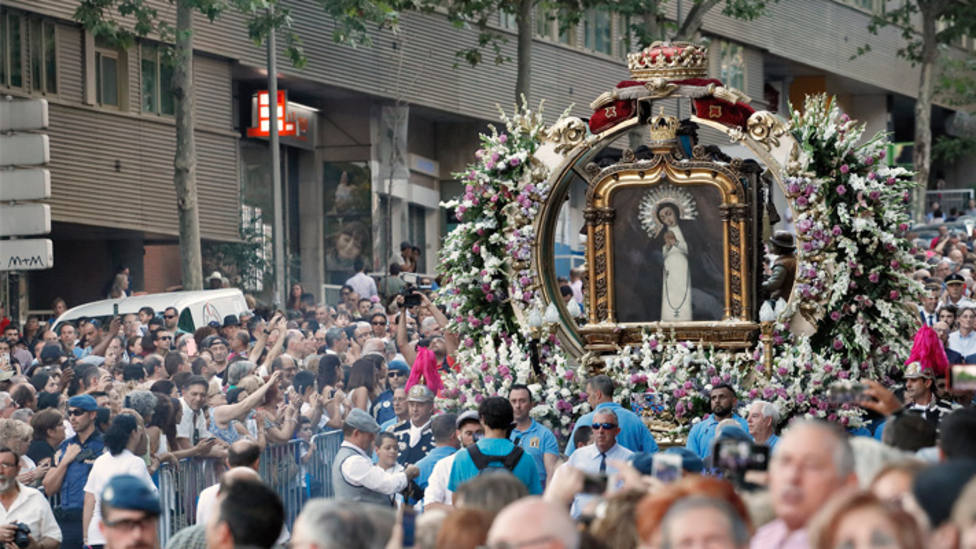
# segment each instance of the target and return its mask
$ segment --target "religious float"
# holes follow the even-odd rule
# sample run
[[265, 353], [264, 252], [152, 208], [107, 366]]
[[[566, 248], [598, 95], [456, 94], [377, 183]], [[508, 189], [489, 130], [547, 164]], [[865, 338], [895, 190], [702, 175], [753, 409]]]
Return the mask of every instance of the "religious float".
[[[446, 380], [440, 406], [449, 409], [474, 408], [485, 395], [505, 394], [512, 383], [528, 383], [538, 403], [532, 414], [562, 437], [568, 436], [574, 419], [588, 410], [583, 380], [596, 373], [606, 373], [618, 384], [614, 399], [642, 413], [658, 438], [677, 440], [708, 411], [708, 392], [715, 384], [730, 383], [744, 400], [760, 398], [776, 403], [788, 415], [811, 415], [856, 428], [863, 422], [861, 409], [828, 403], [826, 388], [837, 380], [882, 379], [903, 366], [915, 329], [914, 311], [902, 305], [922, 290], [909, 276], [918, 267], [907, 238], [912, 174], [885, 161], [885, 135], [864, 138], [864, 126], [849, 119], [828, 96], [812, 96], [787, 119], [752, 107], [747, 96], [708, 76], [708, 49], [691, 43], [656, 43], [627, 57], [631, 77], [594, 100], [588, 120], [564, 115], [547, 126], [540, 111], [523, 105], [512, 114], [501, 113], [504, 129], [490, 129], [467, 171], [457, 175], [465, 185], [464, 195], [449, 203], [460, 225], [447, 236], [440, 256], [443, 290], [439, 298], [461, 339], [458, 375]], [[584, 306], [563, 299], [556, 274], [554, 246], [557, 230], [567, 231], [566, 200], [572, 195], [585, 198], [579, 225], [567, 228], [585, 237]], [[770, 230], [780, 217], [771, 200], [776, 188], [784, 196], [795, 226], [795, 238]], [[691, 116], [679, 118], [678, 101]]]

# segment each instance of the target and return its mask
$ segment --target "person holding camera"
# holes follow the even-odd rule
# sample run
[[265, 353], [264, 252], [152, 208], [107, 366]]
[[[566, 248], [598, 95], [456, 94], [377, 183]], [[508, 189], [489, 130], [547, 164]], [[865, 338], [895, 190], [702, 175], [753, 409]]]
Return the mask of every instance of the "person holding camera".
[[0, 540], [6, 549], [56, 549], [61, 545], [62, 534], [47, 499], [38, 490], [21, 484], [17, 479], [20, 469], [20, 457], [11, 449], [0, 446]]

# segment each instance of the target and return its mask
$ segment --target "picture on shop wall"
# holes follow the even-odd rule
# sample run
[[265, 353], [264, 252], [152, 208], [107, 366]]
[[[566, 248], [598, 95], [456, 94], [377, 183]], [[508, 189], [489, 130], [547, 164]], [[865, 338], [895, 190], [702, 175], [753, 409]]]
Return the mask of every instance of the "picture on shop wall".
[[368, 267], [372, 262], [371, 173], [367, 163], [339, 162], [341, 163], [324, 163], [324, 224], [326, 248], [325, 266], [328, 283], [341, 284], [355, 273], [355, 265], [360, 258]]

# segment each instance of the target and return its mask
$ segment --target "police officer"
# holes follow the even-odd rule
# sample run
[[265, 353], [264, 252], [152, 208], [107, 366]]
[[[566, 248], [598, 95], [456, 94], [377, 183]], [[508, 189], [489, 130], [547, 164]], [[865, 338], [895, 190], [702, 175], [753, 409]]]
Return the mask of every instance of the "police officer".
[[158, 548], [158, 518], [160, 514], [160, 503], [157, 493], [142, 480], [132, 475], [124, 474], [111, 478], [103, 490], [101, 496], [102, 514], [99, 527], [105, 539], [104, 549], [126, 549], [134, 547], [147, 548]]
[[68, 401], [68, 419], [76, 435], [62, 442], [55, 456], [57, 466], [47, 474], [43, 482], [45, 493], [50, 494], [60, 492], [60, 505], [53, 511], [63, 534], [61, 549], [80, 549], [83, 544], [82, 512], [85, 494], [84, 488], [95, 459], [103, 453], [104, 445], [101, 434], [95, 428], [95, 420], [98, 407], [94, 398], [88, 394], [72, 396]]
[[336, 500], [350, 500], [389, 506], [393, 504], [393, 496], [405, 488], [410, 480], [418, 477], [419, 471], [416, 466], [410, 465], [404, 471], [396, 473], [388, 473], [372, 462], [371, 454], [376, 434], [380, 432], [379, 426], [369, 414], [355, 407], [345, 418], [343, 428], [344, 440], [332, 463], [332, 478]]
[[407, 395], [408, 419], [395, 426], [392, 431], [398, 442], [399, 450], [398, 462], [403, 466], [412, 465], [424, 457], [434, 447], [433, 436], [430, 423], [433, 412], [434, 393], [425, 385], [418, 384], [410, 388]]

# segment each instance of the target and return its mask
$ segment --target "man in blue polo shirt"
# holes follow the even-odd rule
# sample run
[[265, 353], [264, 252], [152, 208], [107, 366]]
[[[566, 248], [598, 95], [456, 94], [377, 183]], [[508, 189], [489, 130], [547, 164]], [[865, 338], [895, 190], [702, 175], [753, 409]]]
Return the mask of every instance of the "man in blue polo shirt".
[[440, 460], [454, 454], [458, 449], [459, 441], [456, 435], [457, 414], [445, 413], [433, 417], [431, 421], [431, 429], [435, 447], [424, 457], [415, 464], [421, 472], [414, 481], [421, 490], [425, 490], [434, 467]]
[[[601, 374], [588, 379], [585, 388], [588, 402], [593, 410], [583, 416], [576, 422], [571, 440], [575, 440], [576, 430], [583, 426], [592, 426], [595, 413], [603, 409], [609, 409], [617, 416], [620, 431], [616, 438], [616, 442], [621, 446], [633, 452], [655, 453], [658, 449], [656, 442], [649, 430], [639, 416], [613, 401], [614, 383], [608, 376]], [[571, 456], [575, 449], [572, 444], [567, 446], [566, 454]]]
[[488, 397], [481, 404], [478, 411], [481, 423], [485, 431], [485, 437], [467, 448], [457, 451], [450, 473], [447, 489], [455, 493], [461, 484], [479, 475], [487, 468], [507, 469], [525, 484], [531, 495], [542, 495], [542, 487], [537, 468], [532, 457], [508, 438], [514, 419], [512, 407], [508, 400], [502, 397]]
[[43, 481], [43, 486], [47, 494], [60, 493], [60, 505], [54, 509], [55, 515], [62, 532], [62, 549], [81, 549], [83, 542], [82, 513], [85, 495], [84, 488], [95, 459], [103, 453], [104, 445], [101, 434], [95, 429], [95, 417], [98, 409], [95, 399], [88, 394], [72, 396], [68, 401], [68, 419], [76, 435], [62, 442], [56, 455], [56, 466], [48, 472]]
[[533, 457], [536, 463], [541, 481], [544, 487], [547, 478], [550, 478], [558, 464], [559, 453], [559, 447], [555, 436], [548, 428], [538, 423], [529, 416], [534, 404], [529, 388], [523, 384], [513, 384], [509, 391], [509, 401], [513, 409], [515, 426], [509, 438], [520, 446]]
[[749, 426], [745, 419], [733, 413], [738, 401], [733, 388], [727, 384], [718, 384], [710, 392], [711, 413], [692, 427], [688, 436], [686, 447], [694, 452], [703, 460], [711, 453], [712, 442], [715, 436], [716, 428], [722, 420], [733, 418], [748, 434]]

